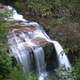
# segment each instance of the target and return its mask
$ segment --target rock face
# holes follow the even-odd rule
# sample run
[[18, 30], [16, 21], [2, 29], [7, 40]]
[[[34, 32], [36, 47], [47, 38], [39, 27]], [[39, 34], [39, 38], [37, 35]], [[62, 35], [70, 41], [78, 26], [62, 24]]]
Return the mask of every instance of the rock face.
[[47, 42], [44, 38], [35, 38], [37, 39], [33, 39], [32, 42], [33, 43], [37, 45], [42, 46], [48, 44], [48, 40]]
[[8, 9], [8, 7], [4, 5], [0, 4], [0, 13], [5, 13]]
[[[34, 33], [36, 31], [36, 27], [33, 25], [28, 25], [30, 24], [26, 25], [21, 23], [15, 22], [14, 25], [9, 26], [11, 27], [10, 32], [15, 32], [16, 36], [22, 39], [23, 41], [24, 39], [23, 45], [27, 46], [25, 47], [38, 46], [43, 46], [49, 43], [48, 42], [48, 41], [41, 37], [37, 37], [32, 39], [31, 38], [27, 38], [28, 36], [29, 37], [27, 34], [29, 32]], [[21, 37], [18, 35], [22, 35], [21, 32], [23, 32], [24, 36], [26, 32], [26, 36], [26, 37]], [[24, 38], [26, 38], [26, 39], [27, 40], [26, 42]], [[37, 34], [36, 33], [36, 35], [37, 35]], [[29, 43], [30, 43], [30, 44], [29, 45]]]
[[[11, 24], [10, 29], [11, 27], [10, 32], [10, 33], [13, 32], [15, 32], [16, 36], [19, 37], [24, 40], [24, 43], [23, 43], [26, 47], [30, 47], [31, 45], [34, 46], [42, 46], [48, 44], [48, 40], [47, 42], [44, 38], [40, 37], [37, 37], [33, 39], [29, 38], [31, 39], [27, 38], [26, 37], [27, 41], [25, 41], [24, 37], [20, 37], [19, 34], [20, 36], [22, 31], [24, 35], [26, 34], [24, 33], [32, 32], [33, 33], [37, 30], [35, 26], [33, 25], [25, 24], [22, 22], [16, 22], [18, 21], [14, 22], [14, 24]], [[29, 37], [27, 34], [26, 36]], [[30, 45], [29, 43], [30, 41]], [[36, 33], [36, 35], [37, 35], [37, 34]]]
[[12, 30], [16, 32], [32, 32], [36, 30], [35, 26], [31, 25], [26, 25], [18, 23], [13, 24], [15, 25], [11, 25], [11, 30], [9, 31], [13, 31]]

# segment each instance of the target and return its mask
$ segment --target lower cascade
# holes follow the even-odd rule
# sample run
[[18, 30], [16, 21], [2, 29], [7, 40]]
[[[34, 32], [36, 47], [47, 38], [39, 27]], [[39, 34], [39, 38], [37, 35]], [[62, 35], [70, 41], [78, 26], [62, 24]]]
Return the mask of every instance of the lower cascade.
[[[7, 37], [8, 39], [9, 49], [11, 56], [14, 56], [19, 64], [20, 64], [24, 72], [24, 73], [28, 73], [31, 72], [32, 62], [32, 56], [33, 56], [35, 61], [36, 67], [37, 68], [36, 71], [38, 78], [38, 80], [49, 80], [48, 77], [48, 71], [46, 69], [47, 65], [46, 64], [45, 57], [45, 53], [44, 48], [47, 44], [51, 44], [53, 45], [56, 52], [57, 57], [59, 65], [60, 67], [60, 65], [64, 66], [64, 67], [66, 70], [72, 67], [71, 66], [71, 65], [64, 51], [63, 50], [62, 46], [60, 45], [58, 41], [52, 40], [50, 38], [45, 32], [40, 24], [36, 23], [38, 22], [29, 21], [25, 19], [24, 19], [22, 15], [18, 14], [16, 10], [9, 6], [8, 7], [9, 10], [13, 10], [13, 16], [9, 16], [11, 17], [6, 20], [10, 21], [14, 20], [16, 21], [12, 26], [12, 28], [11, 28]], [[53, 52], [52, 54], [54, 54]]]
[[39, 80], [47, 80], [47, 76], [46, 69], [44, 56], [44, 52], [42, 47], [35, 47], [37, 48], [33, 49], [34, 54], [37, 66], [37, 70], [39, 75]]

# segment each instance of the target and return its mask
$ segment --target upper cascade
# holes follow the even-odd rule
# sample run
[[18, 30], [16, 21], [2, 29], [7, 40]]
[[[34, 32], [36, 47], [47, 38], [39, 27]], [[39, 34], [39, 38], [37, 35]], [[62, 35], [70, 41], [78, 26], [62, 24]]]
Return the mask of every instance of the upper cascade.
[[8, 6], [8, 8], [11, 12], [12, 10], [12, 16], [10, 16], [10, 20], [11, 19], [18, 21], [26, 21], [23, 17], [23, 16], [17, 13], [17, 11], [10, 6]]

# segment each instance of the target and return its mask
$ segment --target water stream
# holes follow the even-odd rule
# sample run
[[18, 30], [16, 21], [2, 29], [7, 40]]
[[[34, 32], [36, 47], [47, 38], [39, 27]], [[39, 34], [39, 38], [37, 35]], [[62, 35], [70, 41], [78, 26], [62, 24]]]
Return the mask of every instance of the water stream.
[[37, 47], [33, 49], [34, 55], [36, 62], [38, 74], [39, 77], [37, 78], [40, 80], [47, 80], [48, 79], [47, 77], [46, 66], [45, 61], [44, 57], [45, 59], [44, 52], [44, 51], [42, 47]]
[[51, 44], [52, 42], [56, 51], [57, 56], [59, 63], [60, 67], [62, 65], [63, 66], [67, 69], [71, 68], [71, 65], [64, 51], [62, 47], [58, 41], [51, 41]]

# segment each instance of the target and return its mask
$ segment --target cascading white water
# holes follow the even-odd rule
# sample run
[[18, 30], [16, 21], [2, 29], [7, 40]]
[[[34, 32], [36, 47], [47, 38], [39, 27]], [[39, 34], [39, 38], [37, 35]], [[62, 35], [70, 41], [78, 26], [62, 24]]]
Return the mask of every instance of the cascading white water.
[[10, 33], [10, 35], [8, 35], [8, 43], [10, 46], [10, 50], [12, 55], [15, 57], [18, 62], [22, 67], [24, 72], [29, 72], [30, 70], [30, 61], [31, 63], [30, 58], [30, 52], [29, 54], [30, 50], [31, 49], [26, 48], [24, 45], [23, 43], [22, 45], [23, 41], [18, 37], [17, 37], [15, 33]]
[[[30, 68], [30, 61], [31, 63], [30, 58], [30, 53], [28, 49], [26, 48], [25, 50], [25, 47], [23, 43], [24, 42], [19, 42], [19, 39], [16, 38], [20, 38], [24, 39], [26, 43], [24, 43], [30, 46], [28, 47], [31, 47], [35, 44], [32, 44], [28, 36], [26, 36], [28, 35], [22, 32], [21, 33], [18, 37], [16, 37], [15, 33], [13, 37], [12, 35], [12, 38], [15, 38], [13, 42], [11, 40], [13, 39], [10, 38], [8, 42], [9, 43], [11, 43], [12, 45], [10, 45], [11, 50], [12, 52], [10, 53], [13, 53], [13, 56], [14, 54], [18, 62], [20, 62], [23, 68], [24, 72], [27, 71], [27, 73]], [[37, 66], [38, 76], [40, 77], [37, 79], [42, 80], [47, 80], [46, 65], [45, 67], [44, 53], [43, 48], [41, 47], [38, 48], [37, 46], [35, 49], [33, 49], [34, 54]], [[36, 25], [40, 26], [38, 24], [34, 22], [28, 23], [24, 22], [26, 21], [23, 17], [23, 16], [18, 14], [15, 9], [14, 11], [13, 9], [13, 16], [12, 16], [8, 19], [12, 20], [10, 19], [14, 20], [12, 19], [19, 21], [17, 20], [23, 21], [23, 24], [28, 25]], [[41, 36], [45, 37], [41, 31], [40, 31], [38, 27], [37, 26], [37, 30], [33, 33], [32, 32], [32, 35], [29, 34], [31, 34], [31, 33], [28, 32], [29, 35], [31, 35], [29, 36], [32, 37], [33, 36], [34, 38], [37, 37], [35, 34], [39, 35], [37, 36], [40, 37], [40, 36], [43, 37]], [[13, 8], [9, 6], [8, 7], [11, 11]], [[13, 43], [15, 45], [17, 46], [13, 48], [12, 46], [13, 46]], [[16, 41], [15, 44], [14, 43], [14, 41]], [[12, 49], [16, 48], [15, 49], [15, 50]], [[19, 47], [19, 51], [18, 49]]]
[[71, 65], [64, 51], [62, 47], [59, 43], [58, 41], [51, 41], [49, 42], [53, 43], [54, 47], [56, 51], [59, 63], [60, 66], [63, 66], [67, 69], [71, 68]]
[[11, 8], [13, 7], [8, 6], [9, 10], [12, 10], [13, 9], [13, 17], [12, 15], [9, 19], [15, 20], [18, 21], [22, 21], [22, 24], [27, 25], [25, 26], [30, 25], [31, 25], [35, 26], [36, 30], [32, 32], [25, 32], [27, 33], [22, 32], [18, 34], [18, 37], [14, 31], [12, 32], [14, 33], [10, 33], [10, 36], [12, 37], [8, 37], [9, 42], [8, 40], [8, 42], [10, 46], [11, 52], [12, 50], [11, 54], [13, 54], [16, 58], [19, 63], [21, 63], [21, 64], [25, 73], [25, 70], [27, 73], [30, 69], [31, 64], [30, 55], [30, 51], [31, 53], [30, 49], [32, 49], [34, 53], [34, 55], [36, 62], [38, 75], [38, 79], [41, 80], [48, 80], [47, 75], [48, 75], [46, 69], [45, 62], [45, 58], [44, 54], [43, 47], [40, 46], [40, 47], [30, 41], [34, 40], [32, 39], [42, 38], [49, 42], [50, 43], [52, 43], [54, 45], [56, 52], [58, 60], [60, 65], [64, 65], [66, 69], [71, 68], [71, 66], [67, 57], [63, 50], [62, 46], [56, 41], [52, 41], [42, 28], [40, 28], [40, 25], [38, 23], [34, 22], [26, 22], [28, 21], [24, 19], [22, 15], [18, 14], [15, 9]]
[[40, 80], [48, 80], [47, 76], [46, 67], [44, 55], [44, 51], [42, 47], [37, 47], [33, 48], [33, 50], [36, 62], [38, 74], [39, 77], [37, 78]]
[[6, 20], [12, 20], [21, 21], [19, 20], [23, 21], [27, 21], [27, 20], [23, 18], [23, 16], [17, 13], [17, 11], [10, 6], [8, 6], [8, 9], [12, 11], [12, 16], [11, 16]]

